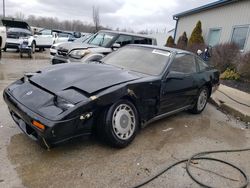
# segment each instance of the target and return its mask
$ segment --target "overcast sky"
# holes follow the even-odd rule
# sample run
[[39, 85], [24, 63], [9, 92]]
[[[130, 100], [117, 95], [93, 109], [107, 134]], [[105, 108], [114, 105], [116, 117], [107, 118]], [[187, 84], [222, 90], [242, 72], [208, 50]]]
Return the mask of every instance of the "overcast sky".
[[169, 30], [175, 27], [175, 22], [172, 18], [172, 15], [190, 9], [212, 2], [217, 0], [145, 0], [5, 0], [6, 8], [6, 15], [14, 15], [18, 12], [22, 12], [25, 16], [31, 15], [51, 17], [56, 17], [60, 20], [71, 20], [75, 19], [87, 22], [92, 22], [92, 7], [94, 6], [99, 7], [101, 25], [105, 26], [109, 26], [116, 30], [117, 27], [122, 28], [131, 29], [138, 31], [148, 29], [163, 31], [164, 29]]

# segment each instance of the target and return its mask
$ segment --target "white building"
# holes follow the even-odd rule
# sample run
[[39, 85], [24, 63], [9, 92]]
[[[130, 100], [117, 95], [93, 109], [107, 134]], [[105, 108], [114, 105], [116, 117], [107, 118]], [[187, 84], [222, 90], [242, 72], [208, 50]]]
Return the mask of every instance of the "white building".
[[213, 46], [220, 43], [231, 42], [236, 42], [242, 51], [250, 51], [250, 39], [249, 35], [250, 27], [250, 0], [220, 0], [191, 10], [190, 10], [174, 15], [173, 17], [176, 22], [175, 35], [174, 33], [174, 37], [176, 42], [181, 34], [186, 31], [188, 38], [189, 38], [196, 23], [200, 20], [202, 23], [203, 36], [206, 44]]
[[172, 36], [173, 38], [174, 34], [174, 29], [171, 30], [166, 33], [153, 33], [148, 35], [151, 37], [157, 38], [156, 39], [157, 41], [157, 45], [160, 46], [165, 46], [167, 41], [167, 38], [170, 36]]

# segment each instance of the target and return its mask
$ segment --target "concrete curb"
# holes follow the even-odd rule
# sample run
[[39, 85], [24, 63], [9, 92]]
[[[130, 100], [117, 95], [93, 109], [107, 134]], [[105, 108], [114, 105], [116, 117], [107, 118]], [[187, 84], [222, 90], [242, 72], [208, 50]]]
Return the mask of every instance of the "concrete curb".
[[240, 118], [240, 120], [246, 122], [246, 123], [250, 122], [250, 116], [245, 114], [244, 114], [236, 109], [235, 109], [224, 103], [222, 103], [219, 101], [215, 99], [211, 96], [209, 100], [209, 104], [210, 103], [214, 105], [218, 108], [219, 108], [223, 111], [232, 115], [236, 118]]

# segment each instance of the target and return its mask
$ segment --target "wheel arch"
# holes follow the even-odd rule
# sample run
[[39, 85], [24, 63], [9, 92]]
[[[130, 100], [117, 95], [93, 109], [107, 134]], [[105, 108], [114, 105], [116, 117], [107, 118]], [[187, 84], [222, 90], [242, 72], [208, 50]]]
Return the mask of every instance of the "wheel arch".
[[209, 96], [210, 97], [212, 93], [212, 86], [211, 82], [207, 82], [204, 86], [208, 88]]
[[127, 100], [133, 104], [137, 112], [138, 116], [138, 123], [140, 129], [141, 127], [141, 121], [142, 123], [141, 118], [140, 112], [137, 105], [139, 104], [136, 102], [136, 98], [132, 96], [128, 95], [126, 95], [121, 98], [119, 99], [122, 100]]

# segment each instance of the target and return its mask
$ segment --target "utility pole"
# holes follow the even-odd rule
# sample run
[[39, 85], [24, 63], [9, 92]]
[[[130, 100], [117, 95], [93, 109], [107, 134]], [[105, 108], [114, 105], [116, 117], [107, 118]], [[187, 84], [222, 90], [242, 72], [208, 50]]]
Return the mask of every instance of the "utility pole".
[[5, 18], [5, 0], [3, 0], [3, 18]]

